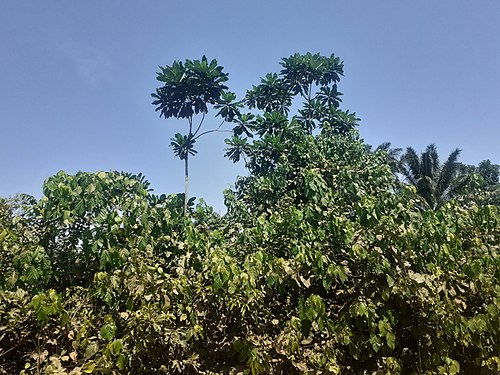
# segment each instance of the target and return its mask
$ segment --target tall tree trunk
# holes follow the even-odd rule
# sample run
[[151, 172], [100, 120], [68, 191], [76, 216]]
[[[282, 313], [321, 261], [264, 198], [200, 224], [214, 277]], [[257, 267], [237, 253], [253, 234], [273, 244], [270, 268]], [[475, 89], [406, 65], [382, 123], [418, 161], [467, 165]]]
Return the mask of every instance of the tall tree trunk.
[[187, 216], [188, 200], [188, 190], [189, 182], [188, 165], [188, 161], [189, 153], [186, 153], [185, 164], [185, 187], [184, 206], [184, 216]]

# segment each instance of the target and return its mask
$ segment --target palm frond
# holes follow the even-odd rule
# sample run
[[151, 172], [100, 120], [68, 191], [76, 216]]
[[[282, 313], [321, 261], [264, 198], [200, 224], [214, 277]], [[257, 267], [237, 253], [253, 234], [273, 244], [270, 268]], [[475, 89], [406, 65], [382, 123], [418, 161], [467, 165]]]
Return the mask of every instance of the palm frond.
[[408, 147], [405, 153], [402, 158], [403, 162], [402, 174], [406, 177], [408, 181], [414, 185], [416, 184], [416, 180], [420, 174], [421, 167], [419, 158], [416, 152], [412, 147]]
[[443, 165], [440, 172], [439, 179], [437, 183], [437, 188], [438, 192], [443, 193], [450, 189], [451, 184], [453, 180], [457, 173], [459, 167], [458, 158], [461, 152], [461, 150], [457, 148], [450, 154], [447, 160]]
[[391, 142], [382, 142], [376, 149], [376, 151], [384, 151], [389, 152], [389, 151], [391, 148]]
[[437, 178], [439, 174], [439, 159], [436, 148], [435, 144], [431, 144], [427, 146], [425, 152], [421, 154], [422, 162], [422, 168], [421, 173], [425, 176], [429, 177], [433, 179]]

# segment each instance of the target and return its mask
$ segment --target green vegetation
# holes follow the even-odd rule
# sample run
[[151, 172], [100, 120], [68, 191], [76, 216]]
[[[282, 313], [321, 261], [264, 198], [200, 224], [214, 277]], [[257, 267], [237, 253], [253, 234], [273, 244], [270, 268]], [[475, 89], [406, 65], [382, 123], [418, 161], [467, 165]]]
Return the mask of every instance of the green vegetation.
[[[442, 166], [432, 145], [421, 157], [409, 151], [400, 158], [399, 151], [384, 143], [373, 153], [358, 135], [356, 115], [340, 109], [341, 99], [337, 88], [344, 66], [336, 56], [296, 55], [283, 59], [281, 73], [269, 74], [239, 102], [222, 84], [227, 78], [215, 61], [177, 62], [163, 70], [165, 87], [156, 93], [163, 117], [188, 118], [189, 132], [173, 141], [175, 153], [186, 162], [203, 121], [193, 129], [193, 115], [207, 113], [207, 104], [216, 105], [223, 120], [234, 125], [225, 155], [235, 162], [243, 161], [249, 173], [236, 181], [234, 189], [224, 192], [228, 213], [220, 217], [201, 201], [196, 204], [184, 194], [155, 196], [143, 176], [117, 172], [79, 173], [73, 176], [62, 172], [46, 180], [40, 201], [24, 196], [0, 200], [0, 374], [443, 374], [498, 373], [500, 366], [500, 228], [498, 170], [492, 162], [473, 167], [458, 164], [454, 153]], [[192, 70], [217, 72], [216, 85], [199, 85]], [[180, 94], [176, 91], [189, 76], [188, 88]], [[397, 178], [406, 169], [408, 181]], [[189, 90], [197, 86], [197, 97]]]

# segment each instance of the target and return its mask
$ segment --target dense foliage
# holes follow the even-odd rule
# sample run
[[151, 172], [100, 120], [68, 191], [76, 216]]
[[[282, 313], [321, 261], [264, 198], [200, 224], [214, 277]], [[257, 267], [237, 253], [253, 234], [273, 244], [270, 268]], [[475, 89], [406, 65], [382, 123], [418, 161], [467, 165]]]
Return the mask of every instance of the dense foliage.
[[[270, 74], [248, 92], [231, 119], [234, 127], [226, 155], [234, 161], [244, 161], [249, 173], [237, 180], [234, 189], [224, 192], [228, 211], [222, 218], [201, 201], [196, 204], [191, 199], [185, 216], [184, 195], [154, 195], [143, 176], [116, 172], [66, 174], [62, 171], [46, 180], [40, 201], [24, 196], [0, 200], [0, 374], [8, 374], [324, 374], [493, 374], [500, 371], [500, 216], [497, 203], [498, 187], [478, 184], [429, 210], [416, 187], [401, 182], [384, 147], [372, 153], [357, 133], [355, 115], [341, 109], [337, 84], [344, 68], [339, 58], [307, 54], [283, 59], [281, 74]], [[298, 98], [304, 102], [294, 117], [290, 114]], [[244, 104], [253, 112], [242, 113]]]

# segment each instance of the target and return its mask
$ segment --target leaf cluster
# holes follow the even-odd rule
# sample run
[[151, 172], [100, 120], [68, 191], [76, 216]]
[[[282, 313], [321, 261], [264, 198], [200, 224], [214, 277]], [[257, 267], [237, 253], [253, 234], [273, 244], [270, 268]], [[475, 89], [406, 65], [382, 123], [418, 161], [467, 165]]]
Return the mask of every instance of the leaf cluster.
[[160, 67], [161, 71], [157, 73], [157, 80], [164, 85], [156, 89], [156, 93], [150, 94], [154, 99], [153, 104], [163, 117], [168, 118], [172, 117], [179, 118], [191, 118], [194, 114], [207, 113], [209, 104], [218, 104], [221, 96], [227, 88], [224, 83], [228, 80], [228, 75], [223, 72], [223, 67], [218, 65], [217, 60], [214, 59], [209, 62], [205, 55], [201, 60], [186, 60], [184, 63], [180, 61], [176, 61], [170, 66]]

